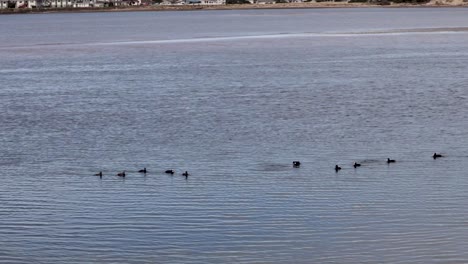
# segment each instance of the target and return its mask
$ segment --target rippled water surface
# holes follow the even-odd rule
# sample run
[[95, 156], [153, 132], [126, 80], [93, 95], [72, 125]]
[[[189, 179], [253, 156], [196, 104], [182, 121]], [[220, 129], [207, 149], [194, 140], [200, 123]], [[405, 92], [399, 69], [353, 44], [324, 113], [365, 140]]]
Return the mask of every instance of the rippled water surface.
[[[459, 263], [468, 263], [468, 176], [462, 167], [468, 163], [468, 9], [363, 9], [276, 10], [9, 15], [0, 18], [0, 263]], [[441, 151], [446, 157], [433, 161], [432, 153]], [[293, 159], [302, 161], [301, 168], [292, 168]], [[393, 165], [385, 163], [388, 157], [398, 160]], [[145, 166], [149, 172], [145, 175], [136, 172]], [[173, 176], [163, 173], [167, 169], [177, 170]], [[352, 166], [355, 160], [363, 165], [356, 170]], [[125, 169], [127, 178], [115, 176]], [[186, 170], [191, 174], [187, 179], [180, 174]], [[344, 168], [336, 174], [334, 164]], [[102, 179], [93, 175], [102, 170]]]

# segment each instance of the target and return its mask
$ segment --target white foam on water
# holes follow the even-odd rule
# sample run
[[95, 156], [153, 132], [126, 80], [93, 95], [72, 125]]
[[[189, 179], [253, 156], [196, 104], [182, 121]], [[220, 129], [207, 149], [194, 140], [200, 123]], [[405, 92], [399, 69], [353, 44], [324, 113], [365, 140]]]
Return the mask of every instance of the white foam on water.
[[468, 33], [468, 28], [462, 27], [460, 28], [431, 28], [409, 29], [399, 29], [380, 31], [345, 32], [315, 33], [303, 32], [305, 33], [291, 33], [269, 34], [234, 36], [202, 37], [178, 39], [137, 40], [127, 41], [98, 42], [86, 43], [45, 43], [12, 47], [10, 46], [0, 47], [0, 49], [16, 49], [36, 47], [52, 47], [54, 48], [59, 47], [94, 46], [128, 45], [168, 44], [204, 43], [211, 42], [223, 42], [234, 41], [272, 39], [303, 38], [351, 37], [376, 36], [389, 36], [412, 35], [419, 35], [423, 34], [427, 35], [442, 34]]

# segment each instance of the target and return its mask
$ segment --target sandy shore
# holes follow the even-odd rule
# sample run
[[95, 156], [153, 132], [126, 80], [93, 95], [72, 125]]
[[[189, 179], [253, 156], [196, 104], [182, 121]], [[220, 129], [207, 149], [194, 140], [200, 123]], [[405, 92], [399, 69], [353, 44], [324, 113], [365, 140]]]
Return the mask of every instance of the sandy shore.
[[245, 4], [229, 5], [207, 6], [194, 5], [168, 6], [135, 6], [96, 8], [66, 8], [32, 9], [8, 9], [0, 10], [0, 14], [13, 14], [36, 13], [60, 13], [97, 12], [124, 12], [147, 11], [181, 11], [204, 10], [236, 10], [259, 9], [297, 9], [320, 8], [364, 8], [379, 7], [392, 8], [415, 7], [468, 7], [468, 3], [460, 4], [447, 4], [431, 3], [414, 5], [416, 4], [402, 4], [380, 5], [365, 3], [326, 2], [322, 2], [318, 3], [314, 2], [308, 2], [306, 3], [296, 3], [274, 4]]

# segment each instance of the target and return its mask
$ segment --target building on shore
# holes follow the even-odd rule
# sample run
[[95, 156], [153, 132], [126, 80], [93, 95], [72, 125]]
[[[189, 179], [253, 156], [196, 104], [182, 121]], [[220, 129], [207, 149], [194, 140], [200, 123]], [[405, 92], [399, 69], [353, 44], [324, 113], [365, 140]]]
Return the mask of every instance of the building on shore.
[[0, 0], [0, 9], [15, 9], [28, 8], [32, 9], [39, 8], [37, 9], [52, 8], [50, 9], [59, 8], [83, 8], [104, 7], [127, 6], [136, 6], [143, 5], [142, 0]]
[[0, 9], [6, 9], [11, 8], [9, 9], [20, 8], [27, 8], [33, 5], [35, 5], [35, 0], [31, 1], [21, 0], [0, 0]]
[[224, 5], [226, 4], [226, 0], [163, 0], [161, 3], [161, 5]]
[[[28, 8], [32, 9], [36, 8], [40, 9], [49, 8], [82, 8], [105, 7], [130, 6], [134, 6], [149, 5], [155, 2], [154, 0], [0, 0], [0, 9], [11, 9]], [[226, 5], [226, 0], [159, 0], [160, 5]]]

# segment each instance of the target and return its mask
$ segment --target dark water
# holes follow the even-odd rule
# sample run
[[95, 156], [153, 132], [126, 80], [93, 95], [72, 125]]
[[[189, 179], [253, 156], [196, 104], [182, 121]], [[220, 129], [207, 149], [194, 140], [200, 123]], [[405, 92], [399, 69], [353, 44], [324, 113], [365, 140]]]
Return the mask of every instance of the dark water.
[[[462, 167], [468, 163], [468, 9], [346, 9], [74, 14], [0, 15], [0, 263], [285, 263], [468, 263], [468, 176]], [[303, 162], [299, 170], [291, 167], [293, 159]], [[433, 161], [433, 152], [441, 152], [447, 156]], [[165, 175], [164, 169], [176, 169], [175, 176]], [[128, 175], [123, 179], [114, 175], [124, 169]], [[387, 157], [397, 159], [397, 164], [386, 165]], [[149, 172], [146, 176], [136, 172], [145, 166]], [[353, 161], [361, 162], [363, 167], [352, 169]], [[344, 168], [337, 174], [333, 169], [336, 163]], [[192, 174], [187, 179], [180, 174], [187, 169]], [[103, 170], [103, 179], [92, 175]]]

